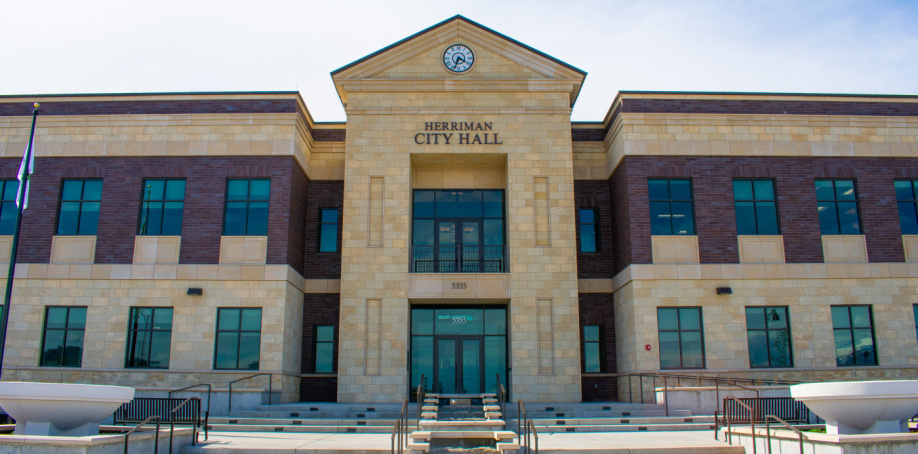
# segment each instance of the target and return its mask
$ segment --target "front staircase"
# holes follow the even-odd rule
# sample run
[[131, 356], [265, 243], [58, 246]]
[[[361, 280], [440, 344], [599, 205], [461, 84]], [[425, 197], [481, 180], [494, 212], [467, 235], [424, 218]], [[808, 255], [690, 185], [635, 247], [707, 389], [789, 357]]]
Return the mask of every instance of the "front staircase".
[[[402, 404], [346, 403], [292, 403], [288, 404], [262, 405], [251, 411], [233, 411], [230, 416], [210, 416], [210, 431], [345, 433], [391, 433]], [[671, 409], [667, 417], [663, 405], [620, 403], [530, 403], [526, 404], [528, 415], [539, 433], [637, 431], [713, 430], [714, 421], [713, 416], [690, 415], [688, 411]], [[503, 417], [507, 428], [514, 431], [518, 429], [517, 403], [507, 403]], [[408, 418], [412, 423], [418, 420], [416, 406], [409, 405]]]

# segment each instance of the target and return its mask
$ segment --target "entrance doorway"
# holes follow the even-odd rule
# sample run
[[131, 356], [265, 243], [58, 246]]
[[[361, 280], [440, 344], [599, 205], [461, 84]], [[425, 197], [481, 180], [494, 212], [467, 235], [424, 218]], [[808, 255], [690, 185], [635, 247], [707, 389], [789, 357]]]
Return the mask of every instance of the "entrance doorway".
[[411, 338], [411, 396], [415, 393], [422, 375], [426, 378], [426, 391], [452, 394], [459, 393], [469, 393], [496, 392], [498, 374], [503, 385], [507, 387], [507, 326], [506, 307], [487, 307], [471, 308], [467, 306], [452, 306], [448, 307], [412, 307]]

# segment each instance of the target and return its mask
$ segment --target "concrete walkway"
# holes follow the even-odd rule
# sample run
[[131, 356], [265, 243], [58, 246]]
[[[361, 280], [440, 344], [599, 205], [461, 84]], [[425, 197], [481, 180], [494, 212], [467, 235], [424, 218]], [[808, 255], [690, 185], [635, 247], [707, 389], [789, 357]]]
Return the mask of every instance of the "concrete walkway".
[[[671, 432], [607, 432], [585, 433], [552, 433], [539, 435], [540, 454], [565, 453], [654, 454], [745, 454], [744, 448], [740, 446], [731, 446], [713, 439], [713, 431], [675, 431]], [[211, 432], [207, 442], [184, 448], [181, 454], [326, 454], [349, 453], [378, 453], [390, 451], [390, 434], [267, 433]]]

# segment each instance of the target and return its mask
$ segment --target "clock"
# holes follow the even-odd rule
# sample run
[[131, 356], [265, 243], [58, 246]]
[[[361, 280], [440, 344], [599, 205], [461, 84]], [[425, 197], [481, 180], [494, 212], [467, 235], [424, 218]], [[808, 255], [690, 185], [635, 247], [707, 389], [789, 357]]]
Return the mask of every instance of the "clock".
[[447, 48], [443, 55], [443, 61], [447, 69], [456, 73], [462, 73], [468, 71], [473, 65], [475, 60], [475, 56], [471, 49], [464, 45], [460, 44], [456, 44]]

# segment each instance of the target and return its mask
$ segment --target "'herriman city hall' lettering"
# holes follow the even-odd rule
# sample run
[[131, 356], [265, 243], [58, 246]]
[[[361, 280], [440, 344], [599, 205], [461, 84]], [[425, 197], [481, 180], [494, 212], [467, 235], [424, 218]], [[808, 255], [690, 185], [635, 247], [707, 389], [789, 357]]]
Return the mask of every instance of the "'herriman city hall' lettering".
[[[450, 133], [427, 132], [423, 133], [417, 133], [414, 138], [416, 144], [423, 145], [427, 144], [440, 145], [448, 145], [452, 144], [461, 145], [471, 145], [475, 144], [488, 145], [499, 145], [504, 143], [499, 138], [499, 133]], [[492, 122], [425, 122], [425, 131], [493, 131]]]

